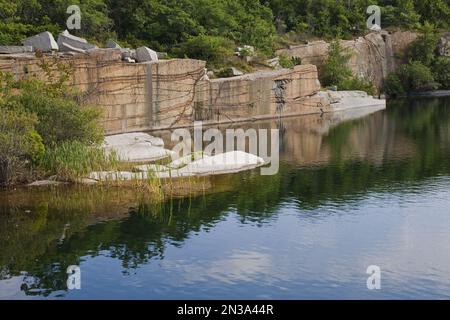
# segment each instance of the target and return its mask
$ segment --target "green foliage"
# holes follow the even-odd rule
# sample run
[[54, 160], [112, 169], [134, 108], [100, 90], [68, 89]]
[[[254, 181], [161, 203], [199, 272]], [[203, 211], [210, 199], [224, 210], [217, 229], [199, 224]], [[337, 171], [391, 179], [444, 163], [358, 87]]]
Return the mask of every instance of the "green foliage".
[[284, 55], [280, 55], [282, 56], [279, 56], [279, 62], [282, 68], [292, 68], [297, 65], [301, 65], [301, 59], [297, 57], [294, 57], [290, 58]]
[[355, 90], [364, 91], [370, 95], [375, 95], [376, 93], [376, 89], [374, 85], [369, 81], [353, 76], [351, 77], [343, 80], [339, 87], [338, 85], [339, 90]]
[[[47, 73], [47, 83], [31, 78], [19, 81], [14, 80], [11, 74], [0, 73], [0, 111], [2, 115], [0, 122], [0, 184], [6, 185], [31, 178], [31, 173], [38, 175], [42, 173], [57, 174], [59, 169], [63, 170], [61, 175], [66, 178], [86, 172], [80, 169], [92, 167], [96, 164], [103, 165], [106, 161], [98, 154], [102, 152], [95, 146], [103, 140], [103, 132], [97, 125], [100, 115], [99, 111], [91, 107], [80, 106], [75, 95], [65, 83], [68, 76], [64, 71], [67, 67], [59, 66], [53, 68], [42, 66], [43, 70]], [[80, 167], [75, 166], [75, 156], [80, 157]], [[52, 70], [61, 75], [56, 76]]]
[[37, 130], [42, 137], [46, 145], [50, 145], [69, 140], [75, 140], [90, 144], [101, 142], [102, 138], [102, 133], [98, 127], [97, 122], [100, 116], [100, 111], [90, 107], [81, 107], [73, 97], [60, 95], [51, 90], [51, 87], [46, 85], [42, 82], [36, 80], [21, 82], [21, 93], [15, 98], [18, 104], [22, 105], [24, 109], [38, 116], [39, 121], [36, 126]]
[[0, 105], [0, 111], [2, 115], [0, 118], [0, 185], [6, 185], [14, 183], [26, 173], [27, 163], [39, 161], [43, 155], [44, 151], [44, 146], [39, 135], [34, 129], [37, 119], [34, 115], [17, 110], [10, 110]]
[[397, 71], [389, 76], [385, 84], [385, 92], [390, 95], [396, 96], [411, 91], [430, 90], [434, 90], [441, 87], [445, 89], [450, 88], [450, 58], [446, 57], [440, 57], [436, 54], [436, 50], [439, 39], [439, 35], [434, 26], [426, 21], [421, 28], [422, 33], [410, 46], [408, 51], [409, 63], [400, 67]]
[[398, 0], [394, 1], [393, 5], [390, 4], [382, 7], [382, 21], [383, 25], [388, 26], [397, 26], [409, 28], [415, 28], [420, 26], [420, 15], [415, 11], [414, 4], [414, 0]]
[[385, 83], [384, 86], [384, 92], [390, 96], [394, 96], [392, 97], [399, 96], [405, 94], [405, 90], [401, 81], [400, 78], [397, 73], [391, 73], [387, 78]]
[[[66, 12], [68, 5], [79, 5], [82, 13], [81, 30], [71, 30], [76, 35], [89, 38], [93, 42], [100, 43], [111, 37], [130, 46], [146, 45], [158, 51], [176, 52], [178, 56], [190, 56], [193, 52], [179, 50], [189, 48], [187, 43], [199, 36], [219, 37], [228, 39], [238, 45], [252, 45], [265, 54], [272, 53], [277, 32], [281, 34], [293, 32], [328, 38], [342, 37], [347, 39], [367, 32], [366, 22], [367, 18], [366, 9], [370, 4], [378, 4], [382, 10], [382, 27], [391, 26], [414, 29], [432, 22], [437, 28], [450, 28], [450, 4], [448, 0], [267, 0], [131, 0], [124, 5], [122, 0], [15, 0], [0, 0], [0, 44], [19, 44], [23, 38], [45, 30], [51, 31], [55, 35], [64, 30], [69, 16]], [[427, 65], [427, 61], [421, 61]]]
[[423, 34], [416, 39], [409, 47], [409, 56], [411, 60], [415, 60], [420, 62], [426, 66], [431, 66], [435, 58], [435, 52], [437, 44], [439, 40], [438, 34], [434, 30], [433, 26], [427, 23], [423, 29]]
[[405, 91], [430, 90], [437, 89], [435, 84], [433, 75], [430, 68], [418, 61], [413, 61], [405, 65], [401, 66], [397, 72], [397, 75], [399, 78]]
[[439, 57], [434, 60], [433, 68], [432, 66], [433, 74], [436, 82], [437, 81], [441, 85], [443, 89], [450, 89], [450, 57]]
[[347, 49], [342, 48], [339, 40], [335, 40], [329, 44], [328, 55], [321, 69], [320, 76], [321, 84], [326, 87], [331, 86], [337, 86], [338, 90], [359, 90], [364, 91], [373, 96], [376, 92], [375, 86], [368, 81], [357, 77], [353, 75], [351, 70], [348, 66], [348, 62], [352, 56]]
[[350, 69], [347, 65], [348, 62], [351, 57], [350, 53], [342, 47], [339, 40], [335, 40], [330, 43], [328, 51], [328, 55], [322, 68], [320, 76], [321, 84], [324, 86], [331, 86], [336, 85], [338, 86], [351, 77], [352, 77], [352, 73]]
[[216, 65], [221, 63], [229, 56], [233, 55], [234, 43], [231, 41], [225, 38], [217, 36], [199, 35], [200, 36], [193, 37], [189, 39], [178, 48], [175, 52], [178, 56], [183, 57], [184, 54], [191, 58], [205, 60], [211, 65]]
[[116, 0], [109, 0], [110, 16], [114, 22], [116, 31], [119, 37], [134, 45], [146, 43], [159, 50], [170, 51], [193, 38], [202, 35], [223, 37], [238, 43], [252, 45], [260, 49], [271, 51], [272, 41], [275, 34], [271, 10], [256, 0], [230, 0], [226, 1], [218, 0], [157, 0], [129, 1], [125, 7], [122, 1]]

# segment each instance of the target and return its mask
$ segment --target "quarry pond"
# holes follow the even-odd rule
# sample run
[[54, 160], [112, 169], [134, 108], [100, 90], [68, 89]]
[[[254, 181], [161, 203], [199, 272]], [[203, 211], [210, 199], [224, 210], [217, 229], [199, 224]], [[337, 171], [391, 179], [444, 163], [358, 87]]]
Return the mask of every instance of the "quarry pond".
[[[259, 175], [259, 169], [233, 174], [201, 178], [208, 190], [170, 198], [156, 202], [132, 188], [76, 187], [21, 188], [0, 192], [0, 299], [323, 299], [435, 299], [450, 298], [450, 254], [447, 248], [450, 238], [450, 98], [416, 98], [412, 100], [390, 100], [385, 109], [352, 116], [345, 113], [330, 113], [250, 123], [245, 127], [274, 128], [281, 130], [279, 174], [268, 176]], [[380, 267], [380, 289], [368, 289], [369, 266]], [[77, 286], [68, 285], [68, 268], [78, 272]]]

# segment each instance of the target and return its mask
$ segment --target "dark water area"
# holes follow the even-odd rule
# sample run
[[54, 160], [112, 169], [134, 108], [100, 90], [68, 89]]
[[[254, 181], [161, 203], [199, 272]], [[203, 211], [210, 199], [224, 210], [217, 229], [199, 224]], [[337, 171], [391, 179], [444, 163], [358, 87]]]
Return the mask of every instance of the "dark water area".
[[[280, 168], [278, 175], [261, 176], [258, 169], [247, 172], [205, 179], [210, 187], [207, 192], [171, 199], [158, 203], [131, 189], [79, 188], [22, 189], [0, 192], [0, 299], [286, 299], [450, 299], [450, 98], [416, 98], [412, 100], [389, 101], [386, 111], [316, 115], [251, 124], [246, 127], [281, 129]], [[366, 269], [372, 264], [381, 268], [381, 290], [368, 290]], [[81, 271], [81, 290], [67, 289], [67, 268], [71, 265], [79, 266]]]

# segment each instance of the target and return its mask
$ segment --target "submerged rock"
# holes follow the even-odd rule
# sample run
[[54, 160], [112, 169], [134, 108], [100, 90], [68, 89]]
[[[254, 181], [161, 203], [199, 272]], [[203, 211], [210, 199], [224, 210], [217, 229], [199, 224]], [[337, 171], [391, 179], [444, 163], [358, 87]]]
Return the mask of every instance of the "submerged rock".
[[53, 36], [50, 32], [46, 31], [33, 36], [28, 38], [27, 38], [22, 41], [23, 46], [32, 46], [34, 50], [38, 49], [44, 52], [49, 52], [55, 50], [55, 51], [59, 50], [59, 47]]
[[94, 172], [90, 173], [89, 178], [98, 181], [123, 181], [140, 180], [146, 180], [148, 175], [147, 172], [139, 172], [117, 171], [101, 171], [99, 172]]
[[67, 182], [63, 182], [54, 180], [38, 180], [40, 181], [36, 181], [29, 184], [27, 186], [33, 187], [48, 186], [57, 186], [67, 184]]

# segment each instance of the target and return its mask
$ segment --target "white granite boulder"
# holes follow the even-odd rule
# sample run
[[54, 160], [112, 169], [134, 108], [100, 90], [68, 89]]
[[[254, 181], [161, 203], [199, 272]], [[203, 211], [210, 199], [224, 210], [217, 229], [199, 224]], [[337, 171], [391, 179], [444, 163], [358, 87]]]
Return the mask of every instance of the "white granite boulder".
[[241, 151], [232, 151], [212, 156], [205, 156], [197, 160], [188, 163], [184, 166], [178, 169], [167, 170], [155, 172], [155, 175], [160, 178], [169, 178], [197, 176], [204, 176], [235, 173], [256, 168], [265, 164], [264, 159], [255, 155]]
[[107, 136], [105, 139], [104, 147], [107, 152], [115, 152], [120, 161], [129, 162], [140, 162], [155, 161], [166, 158], [171, 157], [173, 152], [164, 148], [163, 140], [145, 133], [128, 133], [126, 134], [122, 134]]
[[59, 50], [59, 47], [53, 36], [50, 32], [46, 31], [33, 36], [28, 38], [27, 38], [22, 41], [23, 46], [32, 46], [34, 50], [38, 49], [44, 52], [50, 52], [54, 50], [56, 51]]
[[157, 52], [147, 47], [141, 47], [137, 49], [136, 50], [136, 61], [139, 62], [143, 62], [158, 61], [158, 57]]
[[85, 39], [72, 35], [66, 30], [59, 34], [57, 43], [59, 47], [59, 50], [63, 52], [66, 51], [70, 51], [81, 52], [89, 50], [98, 48], [98, 47], [92, 44], [88, 43]]

